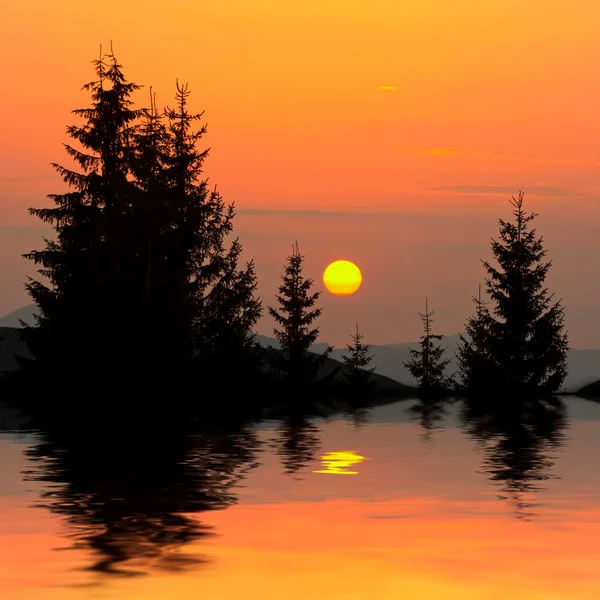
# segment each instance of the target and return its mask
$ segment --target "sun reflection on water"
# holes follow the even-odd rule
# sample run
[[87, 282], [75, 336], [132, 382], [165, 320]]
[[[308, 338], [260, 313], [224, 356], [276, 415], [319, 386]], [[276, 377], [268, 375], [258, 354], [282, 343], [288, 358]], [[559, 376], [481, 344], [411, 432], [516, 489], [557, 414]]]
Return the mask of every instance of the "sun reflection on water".
[[348, 470], [348, 468], [365, 460], [365, 458], [354, 451], [333, 451], [326, 454], [321, 457], [324, 469], [312, 471], [315, 473], [328, 474], [358, 474], [358, 471], [354, 471]]

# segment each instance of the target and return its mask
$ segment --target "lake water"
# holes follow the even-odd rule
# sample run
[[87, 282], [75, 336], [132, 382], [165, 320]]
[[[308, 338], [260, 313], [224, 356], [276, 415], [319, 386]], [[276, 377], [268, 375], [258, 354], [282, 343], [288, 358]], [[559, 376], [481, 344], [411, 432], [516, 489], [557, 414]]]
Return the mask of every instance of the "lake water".
[[461, 403], [429, 406], [412, 400], [378, 407], [366, 414], [315, 419], [294, 418], [225, 430], [215, 427], [180, 437], [166, 431], [163, 439], [95, 434], [75, 436], [64, 432], [5, 431], [16, 426], [6, 414], [0, 419], [5, 430], [0, 433], [0, 597], [7, 600], [75, 600], [93, 598], [113, 600], [282, 599], [487, 599], [599, 599], [600, 591], [600, 404], [570, 397], [564, 399], [564, 408], [488, 414], [466, 410]]

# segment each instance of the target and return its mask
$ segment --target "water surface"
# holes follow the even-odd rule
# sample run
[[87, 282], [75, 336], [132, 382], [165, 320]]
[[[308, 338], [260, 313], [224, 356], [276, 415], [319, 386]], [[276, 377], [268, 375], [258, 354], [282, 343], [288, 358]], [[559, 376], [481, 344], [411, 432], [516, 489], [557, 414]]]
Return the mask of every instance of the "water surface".
[[405, 598], [459, 599], [600, 599], [600, 493], [598, 459], [600, 452], [600, 405], [580, 399], [565, 398], [564, 406], [493, 412], [466, 410], [463, 404], [427, 405], [412, 400], [378, 407], [365, 414], [316, 419], [294, 415], [281, 421], [203, 429], [186, 434], [164, 431], [160, 439], [133, 432], [123, 436], [57, 431], [5, 431], [19, 426], [2, 412], [0, 442], [0, 593], [10, 600], [73, 600], [96, 598], [138, 600], [218, 598], [225, 599], [391, 599]]

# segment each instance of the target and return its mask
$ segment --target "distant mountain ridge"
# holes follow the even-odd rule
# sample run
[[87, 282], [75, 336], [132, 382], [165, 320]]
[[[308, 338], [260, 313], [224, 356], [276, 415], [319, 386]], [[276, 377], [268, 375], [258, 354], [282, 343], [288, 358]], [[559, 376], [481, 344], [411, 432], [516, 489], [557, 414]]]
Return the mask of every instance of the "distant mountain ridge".
[[34, 315], [35, 309], [35, 305], [29, 305], [11, 312], [0, 318], [0, 327], [5, 327], [18, 328], [22, 327], [19, 320], [23, 320], [28, 325], [35, 325], [35, 320]]
[[[376, 372], [407, 385], [414, 386], [417, 382], [402, 364], [410, 359], [409, 348], [417, 348], [418, 342], [398, 343], [386, 345], [372, 345], [373, 363], [376, 367]], [[572, 393], [583, 387], [600, 380], [600, 349], [581, 350], [570, 349], [567, 358], [569, 372], [561, 391]], [[457, 369], [455, 354], [458, 348], [459, 334], [443, 337], [442, 344], [447, 350], [447, 357], [451, 360], [448, 369], [448, 374], [454, 373]], [[334, 348], [331, 357], [342, 362], [347, 348]], [[260, 344], [278, 346], [277, 340], [259, 334]], [[313, 345], [312, 350], [316, 352], [321, 352], [328, 346], [324, 342]]]
[[[416, 386], [416, 381], [402, 364], [409, 359], [409, 347], [416, 348], [419, 342], [415, 342], [380, 345], [371, 345], [371, 351], [374, 357], [372, 363], [376, 368], [376, 373], [408, 386]], [[585, 386], [600, 381], [600, 349], [579, 350], [571, 348], [568, 355], [568, 367], [569, 373], [561, 391], [574, 392]], [[30, 324], [34, 324], [34, 305], [30, 305], [9, 313], [4, 317], [0, 318], [0, 327], [20, 327], [19, 318]], [[453, 356], [458, 346], [459, 334], [445, 337], [441, 343], [447, 348], [447, 355], [451, 360], [448, 372], [452, 374], [456, 369], [456, 362]], [[0, 371], [8, 369], [4, 364], [10, 364], [13, 369], [14, 359], [8, 355], [11, 349], [0, 346]], [[259, 342], [263, 345], [277, 348], [279, 345], [276, 339], [261, 335], [257, 335]], [[330, 357], [338, 361], [342, 362], [346, 347], [334, 349]], [[317, 353], [323, 352], [328, 345], [325, 343], [317, 343], [310, 349]], [[18, 342], [14, 333], [10, 333], [10, 346]]]

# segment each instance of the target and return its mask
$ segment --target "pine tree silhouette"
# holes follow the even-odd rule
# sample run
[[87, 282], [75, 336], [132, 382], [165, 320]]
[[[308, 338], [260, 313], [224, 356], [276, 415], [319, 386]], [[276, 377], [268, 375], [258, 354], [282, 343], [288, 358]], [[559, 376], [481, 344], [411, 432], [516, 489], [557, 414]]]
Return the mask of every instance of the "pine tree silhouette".
[[420, 390], [424, 395], [439, 394], [448, 390], [450, 383], [445, 374], [445, 370], [450, 361], [444, 358], [446, 349], [434, 342], [442, 340], [444, 336], [433, 334], [431, 330], [432, 317], [436, 311], [428, 311], [428, 302], [426, 298], [426, 308], [425, 313], [419, 313], [424, 329], [424, 334], [421, 338], [420, 349], [409, 348], [410, 359], [403, 364], [418, 382]]
[[371, 375], [375, 372], [375, 367], [369, 366], [374, 357], [369, 352], [371, 346], [363, 343], [364, 335], [359, 332], [358, 322], [356, 325], [356, 334], [351, 336], [353, 343], [347, 345], [347, 353], [343, 355], [343, 360], [347, 370], [345, 377], [345, 383], [354, 389], [363, 390], [369, 387], [372, 382]]
[[150, 87], [150, 108], [144, 110], [140, 124], [135, 131], [131, 167], [137, 191], [133, 208], [132, 238], [137, 246], [141, 289], [141, 307], [139, 317], [143, 322], [143, 329], [146, 334], [146, 344], [154, 346], [155, 352], [164, 347], [173, 359], [186, 355], [186, 347], [191, 345], [189, 338], [189, 324], [185, 318], [186, 314], [177, 303], [177, 296], [173, 288], [173, 283], [178, 283], [180, 291], [183, 286], [181, 279], [173, 276], [169, 269], [170, 263], [169, 248], [165, 247], [164, 239], [170, 235], [172, 223], [170, 215], [170, 191], [166, 174], [166, 166], [170, 152], [170, 139], [164, 120], [164, 114], [159, 111], [156, 104], [156, 96]]
[[304, 256], [300, 254], [298, 243], [296, 242], [288, 259], [277, 298], [280, 309], [268, 307], [269, 314], [274, 318], [280, 329], [274, 329], [274, 333], [281, 346], [281, 352], [272, 352], [273, 361], [278, 369], [290, 384], [305, 383], [315, 380], [321, 367], [333, 348], [329, 347], [320, 355], [315, 355], [309, 352], [311, 345], [316, 341], [319, 331], [318, 327], [310, 328], [314, 321], [321, 315], [322, 308], [313, 308], [321, 292], [310, 293], [314, 280], [303, 277], [303, 268]]
[[482, 380], [486, 380], [489, 393], [502, 394], [507, 398], [523, 397], [532, 398], [549, 396], [558, 391], [567, 373], [566, 359], [568, 348], [567, 334], [564, 330], [564, 309], [559, 301], [552, 304], [552, 297], [543, 285], [552, 262], [543, 260], [546, 254], [541, 237], [537, 237], [535, 229], [529, 229], [529, 225], [537, 215], [526, 213], [523, 209], [524, 194], [520, 192], [517, 198], [512, 197], [514, 222], [510, 223], [500, 220], [500, 241], [492, 240], [492, 252], [498, 266], [482, 261], [489, 276], [486, 280], [487, 292], [494, 305], [492, 313], [482, 304], [478, 305], [478, 314], [474, 320], [468, 322], [470, 341], [463, 340], [459, 353], [462, 377], [467, 393], [477, 393], [472, 384], [480, 387]]
[[37, 327], [25, 327], [23, 337], [39, 366], [52, 370], [57, 364], [68, 365], [74, 374], [91, 365], [99, 366], [110, 359], [113, 364], [118, 364], [121, 349], [128, 350], [129, 344], [122, 338], [130, 326], [126, 292], [136, 283], [130, 269], [134, 255], [128, 242], [127, 222], [131, 206], [133, 185], [128, 176], [133, 122], [140, 116], [140, 111], [132, 109], [131, 96], [140, 86], [125, 80], [119, 63], [112, 52], [93, 61], [97, 78], [83, 87], [91, 93], [91, 107], [72, 111], [84, 120], [84, 125], [67, 127], [68, 134], [82, 149], [65, 143], [66, 153], [82, 168], [80, 172], [52, 163], [55, 169], [72, 190], [66, 193], [48, 195], [56, 203], [54, 208], [29, 209], [30, 214], [53, 226], [56, 232], [56, 240], [45, 240], [46, 248], [23, 255], [41, 267], [38, 272], [49, 280], [49, 286], [30, 277], [25, 287], [37, 306]]
[[490, 379], [494, 374], [490, 352], [489, 334], [490, 324], [490, 315], [487, 307], [488, 303], [482, 300], [481, 293], [481, 284], [479, 283], [478, 296], [471, 298], [475, 304], [475, 315], [468, 318], [465, 328], [465, 334], [459, 334], [459, 343], [458, 350], [455, 355], [457, 359], [460, 382], [457, 382], [457, 387], [468, 390], [473, 394], [479, 395], [484, 394], [486, 389], [490, 384]]
[[172, 239], [167, 245], [172, 263], [169, 268], [175, 278], [179, 274], [186, 287], [185, 304], [180, 308], [190, 316], [193, 333], [193, 345], [203, 359], [210, 358], [214, 367], [214, 357], [240, 356], [253, 347], [252, 329], [262, 314], [262, 302], [255, 296], [257, 281], [253, 261], [249, 261], [243, 268], [238, 267], [242, 246], [236, 237], [227, 248], [224, 240], [233, 232], [234, 204], [226, 205], [215, 187], [209, 191], [207, 179], [202, 179], [203, 164], [209, 150], [198, 151], [197, 144], [206, 132], [206, 123], [194, 132], [193, 123], [201, 119], [204, 113], [193, 114], [188, 111], [188, 86], [177, 83], [177, 108], [166, 110], [171, 150], [166, 170], [171, 192], [170, 198], [173, 221], [170, 235]]

